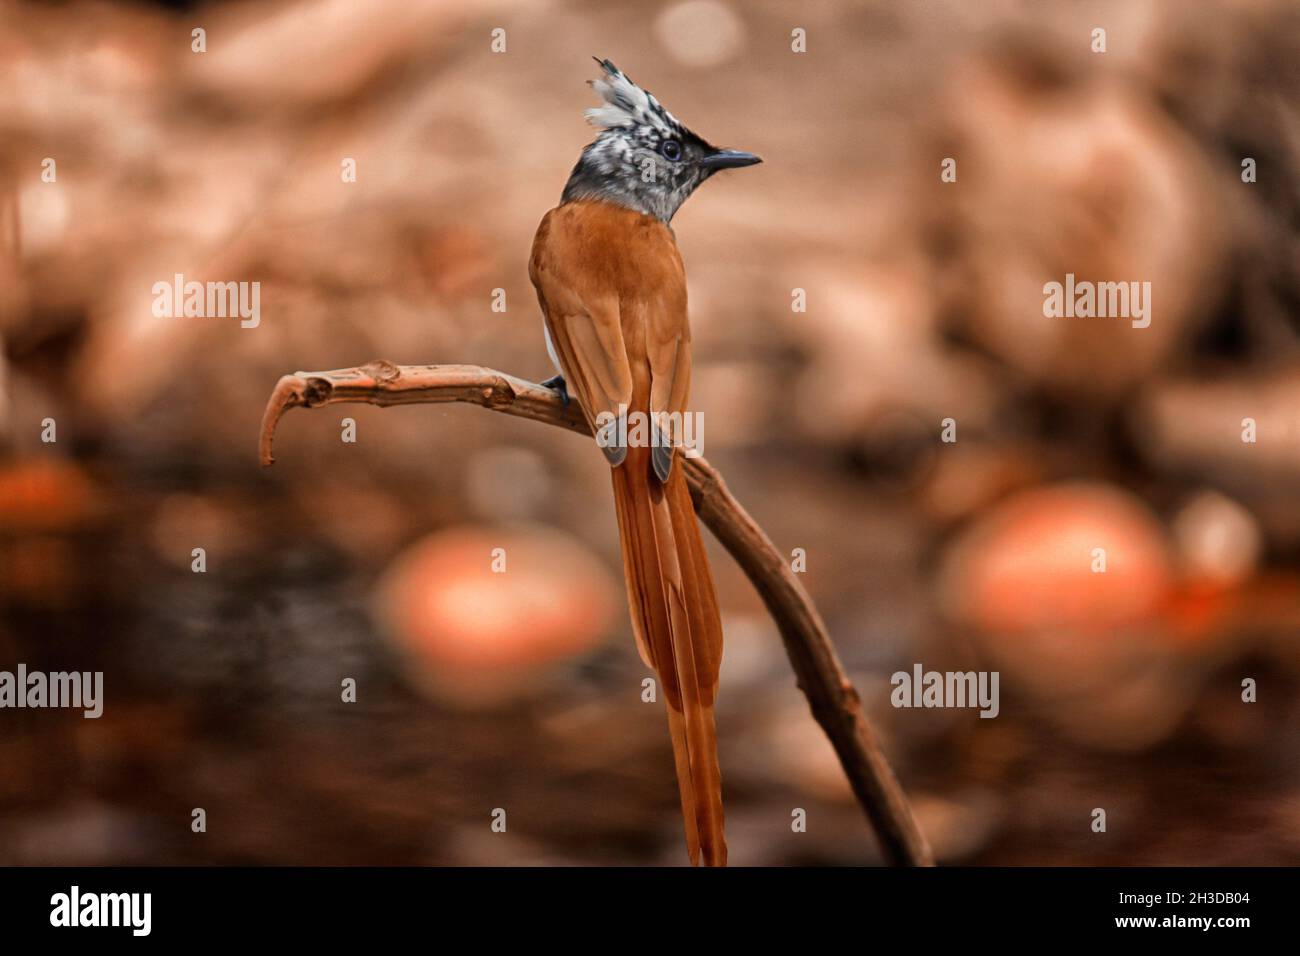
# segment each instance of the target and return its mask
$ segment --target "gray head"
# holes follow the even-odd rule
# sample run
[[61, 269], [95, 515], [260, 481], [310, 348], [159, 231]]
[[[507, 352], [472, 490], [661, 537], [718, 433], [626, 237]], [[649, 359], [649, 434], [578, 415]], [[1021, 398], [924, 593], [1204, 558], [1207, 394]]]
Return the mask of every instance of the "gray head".
[[562, 203], [582, 199], [597, 199], [628, 207], [668, 222], [682, 204], [701, 183], [719, 170], [756, 164], [762, 161], [754, 154], [716, 148], [685, 127], [648, 92], [640, 88], [608, 60], [598, 60], [604, 75], [590, 84], [605, 102], [585, 112], [590, 123], [604, 128], [595, 141], [585, 148], [563, 192]]

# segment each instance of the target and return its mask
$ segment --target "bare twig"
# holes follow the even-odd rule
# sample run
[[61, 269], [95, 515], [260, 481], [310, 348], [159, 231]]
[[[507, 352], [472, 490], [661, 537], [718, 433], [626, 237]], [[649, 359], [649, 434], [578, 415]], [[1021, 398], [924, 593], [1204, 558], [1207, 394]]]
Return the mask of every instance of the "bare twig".
[[[847, 776], [891, 863], [918, 866], [933, 865], [930, 849], [913, 816], [908, 803], [862, 711], [858, 695], [844, 672], [812, 600], [767, 536], [732, 496], [719, 473], [702, 458], [681, 458], [697, 513], [751, 579], [777, 624], [800, 687], [810, 703], [812, 713], [832, 743]], [[491, 369], [467, 365], [399, 366], [380, 360], [355, 368], [283, 376], [270, 398], [263, 419], [259, 448], [262, 465], [272, 464], [272, 443], [279, 420], [285, 409], [348, 402], [388, 405], [463, 402], [590, 435], [589, 427], [573, 403], [563, 406], [553, 391]]]

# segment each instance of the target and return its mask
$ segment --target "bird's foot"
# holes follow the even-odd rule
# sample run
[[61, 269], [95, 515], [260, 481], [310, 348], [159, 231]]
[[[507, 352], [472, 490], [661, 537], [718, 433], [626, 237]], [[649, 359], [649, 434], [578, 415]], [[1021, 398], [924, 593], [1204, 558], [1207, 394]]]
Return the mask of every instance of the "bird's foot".
[[540, 383], [541, 386], [555, 391], [559, 396], [563, 406], [567, 407], [570, 401], [570, 397], [567, 388], [566, 382], [563, 376], [558, 374]]

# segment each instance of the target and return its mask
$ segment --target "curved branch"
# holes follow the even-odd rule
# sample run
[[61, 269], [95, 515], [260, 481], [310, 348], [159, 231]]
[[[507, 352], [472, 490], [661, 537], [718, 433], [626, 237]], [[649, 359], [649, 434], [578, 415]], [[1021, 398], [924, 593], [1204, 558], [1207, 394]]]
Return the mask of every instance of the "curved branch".
[[[681, 457], [697, 513], [748, 576], [776, 621], [800, 688], [808, 699], [813, 715], [830, 740], [857, 797], [872, 824], [889, 861], [895, 865], [933, 866], [930, 849], [864, 714], [857, 693], [843, 669], [812, 600], [766, 534], [731, 495], [720, 474], [702, 458]], [[380, 359], [355, 368], [321, 372], [301, 372], [281, 378], [269, 400], [262, 422], [259, 450], [262, 465], [271, 465], [275, 430], [285, 409], [357, 401], [382, 406], [423, 403], [466, 403], [590, 435], [589, 427], [574, 402], [564, 407], [552, 390], [491, 369], [467, 365], [399, 366]]]

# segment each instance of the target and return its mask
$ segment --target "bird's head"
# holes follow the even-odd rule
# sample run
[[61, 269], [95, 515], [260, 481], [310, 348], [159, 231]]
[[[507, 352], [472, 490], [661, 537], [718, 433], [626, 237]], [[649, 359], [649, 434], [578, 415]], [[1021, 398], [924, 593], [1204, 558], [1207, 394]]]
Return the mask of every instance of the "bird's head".
[[609, 60], [598, 60], [604, 75], [590, 83], [604, 103], [585, 112], [589, 121], [603, 130], [583, 152], [567, 183], [562, 200], [597, 199], [625, 206], [669, 222], [682, 204], [701, 183], [719, 170], [752, 165], [762, 161], [751, 153], [716, 148], [684, 126], [647, 91], [640, 88]]

